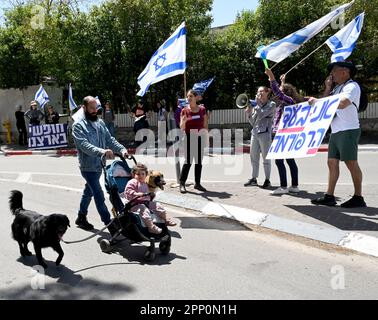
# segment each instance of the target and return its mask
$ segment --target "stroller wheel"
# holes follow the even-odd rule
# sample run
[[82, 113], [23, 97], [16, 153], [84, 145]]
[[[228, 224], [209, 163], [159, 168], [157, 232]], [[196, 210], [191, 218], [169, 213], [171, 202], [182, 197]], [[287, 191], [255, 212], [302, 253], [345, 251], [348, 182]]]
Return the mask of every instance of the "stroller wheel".
[[161, 254], [166, 255], [168, 255], [170, 251], [170, 247], [171, 247], [170, 241], [161, 241], [159, 245], [159, 247]]
[[111, 246], [110, 242], [106, 239], [102, 239], [100, 242], [100, 247], [103, 252], [108, 253], [111, 251]]
[[149, 248], [145, 251], [144, 255], [144, 259], [149, 262], [152, 262], [155, 258], [155, 252], [153, 251]]

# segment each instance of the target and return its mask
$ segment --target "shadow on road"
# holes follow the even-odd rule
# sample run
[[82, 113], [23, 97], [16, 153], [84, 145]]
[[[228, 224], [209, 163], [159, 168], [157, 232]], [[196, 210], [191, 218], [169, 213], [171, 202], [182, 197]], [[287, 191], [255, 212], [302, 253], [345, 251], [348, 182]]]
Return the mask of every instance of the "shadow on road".
[[[76, 286], [83, 278], [79, 275], [75, 275], [73, 270], [70, 269], [63, 264], [56, 266], [55, 263], [56, 262], [45, 260], [48, 268], [43, 271], [45, 275], [51, 278], [58, 279], [57, 282], [68, 285], [72, 286]], [[20, 257], [16, 260], [24, 264], [24, 265], [32, 268], [38, 264], [36, 257], [34, 256]]]
[[[155, 251], [156, 257], [154, 261], [150, 262], [146, 262], [144, 258], [144, 254], [149, 245], [148, 242], [139, 243], [135, 243], [131, 244], [128, 240], [126, 240], [113, 245], [112, 250], [109, 254], [116, 254], [120, 255], [129, 262], [124, 264], [134, 264], [132, 263], [143, 265], [147, 264], [150, 265], [166, 265], [171, 264], [171, 261], [178, 259], [185, 260], [186, 257], [178, 255], [172, 252], [174, 249], [174, 241], [172, 244], [171, 251], [168, 255], [164, 255], [160, 254], [159, 245], [157, 242], [155, 245]], [[98, 238], [98, 242], [100, 242], [102, 238]], [[98, 265], [101, 266], [107, 266], [105, 265]], [[107, 254], [106, 252], [102, 254]]]
[[113, 299], [118, 296], [123, 295], [123, 296], [136, 290], [132, 286], [121, 284], [118, 282], [105, 282], [88, 278], [83, 280], [75, 286], [59, 285], [50, 283], [46, 283], [43, 289], [32, 289], [31, 284], [8, 288], [0, 290], [0, 299], [17, 300], [88, 300]]
[[[378, 215], [377, 208], [368, 207], [366, 208], [358, 208], [348, 209], [340, 207], [331, 207], [308, 205], [286, 205], [286, 207], [290, 208], [298, 212], [331, 225], [339, 229], [347, 231], [378, 231], [378, 223], [373, 222], [365, 219], [371, 219], [370, 216]], [[351, 214], [361, 214], [356, 216]]]

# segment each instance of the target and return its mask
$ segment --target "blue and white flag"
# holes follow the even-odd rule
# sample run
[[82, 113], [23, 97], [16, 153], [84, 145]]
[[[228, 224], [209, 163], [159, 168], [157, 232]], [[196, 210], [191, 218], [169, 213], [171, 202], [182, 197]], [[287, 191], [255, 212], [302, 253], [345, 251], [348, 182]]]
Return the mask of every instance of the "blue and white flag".
[[102, 108], [102, 106], [100, 101], [98, 97], [98, 96], [95, 97], [97, 105], [97, 110], [101, 108]]
[[77, 108], [77, 104], [75, 102], [73, 98], [72, 92], [72, 88], [70, 83], [69, 85], [69, 94], [68, 98], [69, 102], [69, 109], [72, 111], [76, 109]]
[[42, 85], [41, 85], [39, 89], [38, 90], [35, 95], [35, 99], [34, 100], [38, 102], [40, 106], [40, 108], [42, 108], [47, 104], [45, 103], [49, 102], [49, 98], [47, 94]]
[[357, 41], [362, 29], [364, 18], [364, 12], [359, 15], [347, 25], [336, 33], [335, 35], [329, 38], [326, 42], [330, 49], [332, 50], [333, 54], [331, 58], [331, 62], [343, 61], [350, 56], [352, 52], [356, 45]]
[[303, 28], [289, 35], [284, 38], [266, 46], [262, 46], [258, 48], [258, 51], [255, 56], [257, 58], [267, 59], [273, 61], [277, 63], [282, 61], [295, 51], [302, 45], [316, 35], [321, 31], [329, 24], [340, 15], [354, 3], [352, 0], [351, 2], [343, 5], [332, 11], [326, 15]]
[[188, 104], [188, 100], [185, 98], [181, 98], [183, 99], [178, 99], [178, 106], [180, 107], [184, 107]]
[[214, 77], [212, 78], [207, 80], [201, 81], [203, 82], [195, 83], [193, 86], [193, 90], [197, 92], [199, 95], [203, 95], [204, 93], [213, 81], [216, 78]]
[[141, 88], [137, 95], [142, 97], [146, 93], [150, 86], [150, 85], [166, 79], [173, 76], [184, 73], [186, 68], [186, 33], [185, 22], [183, 22], [175, 31], [159, 48], [154, 54], [145, 68], [138, 78], [138, 84]]

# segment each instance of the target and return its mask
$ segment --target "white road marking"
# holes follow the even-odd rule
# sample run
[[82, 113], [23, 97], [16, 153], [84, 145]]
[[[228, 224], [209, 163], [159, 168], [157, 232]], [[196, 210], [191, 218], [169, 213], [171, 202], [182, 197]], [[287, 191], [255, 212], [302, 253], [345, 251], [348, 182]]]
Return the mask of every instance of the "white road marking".
[[32, 175], [31, 173], [26, 172], [24, 173], [19, 173], [19, 174], [16, 180], [15, 181], [19, 183], [29, 183], [27, 182], [31, 181]]
[[39, 186], [43, 187], [59, 189], [69, 191], [77, 192], [81, 192], [84, 190], [82, 189], [72, 188], [63, 186], [50, 184], [44, 183], [35, 182], [29, 181], [25, 182], [11, 179], [2, 179], [1, 177], [0, 181], [3, 182], [11, 182], [25, 184]]
[[21, 174], [25, 173], [26, 174], [37, 175], [41, 175], [58, 176], [76, 176], [81, 177], [81, 175], [79, 174], [73, 174], [63, 173], [59, 173], [53, 172], [55, 173], [41, 172], [29, 172], [11, 171], [0, 171], [0, 174]]
[[[27, 172], [5, 171], [0, 171], [0, 174], [18, 174], [17, 179], [8, 179], [0, 178], [0, 181], [5, 182], [13, 182], [17, 183], [33, 185], [38, 186], [59, 189], [69, 191], [78, 192], [82, 192], [84, 189], [73, 188], [65, 186], [51, 184], [47, 183], [33, 182], [32, 180], [32, 176], [35, 175], [61, 176], [74, 177], [81, 177], [81, 175], [76, 174], [58, 173], [36, 172]], [[241, 181], [233, 181], [203, 180], [204, 183], [241, 183]], [[327, 183], [322, 183], [316, 182], [306, 183], [301, 183], [302, 186], [308, 185], [327, 186]], [[100, 179], [100, 184], [103, 190], [106, 191], [104, 184], [104, 179]], [[338, 185], [350, 186], [353, 183], [338, 183]], [[176, 179], [165, 178], [167, 182], [175, 182]], [[370, 183], [367, 185], [378, 185], [378, 183], [374, 184]], [[190, 179], [187, 183], [191, 183]]]

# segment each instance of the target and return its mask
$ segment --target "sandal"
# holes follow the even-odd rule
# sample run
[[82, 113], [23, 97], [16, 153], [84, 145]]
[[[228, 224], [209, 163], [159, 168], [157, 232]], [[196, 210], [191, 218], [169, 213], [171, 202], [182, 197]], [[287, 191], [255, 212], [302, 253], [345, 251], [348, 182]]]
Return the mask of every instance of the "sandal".
[[165, 224], [168, 226], [176, 226], [177, 224], [175, 221], [170, 218], [168, 218], [167, 220], [166, 218]]
[[148, 231], [153, 234], [160, 234], [162, 231], [162, 229], [155, 225], [152, 225], [149, 229], [148, 227]]

